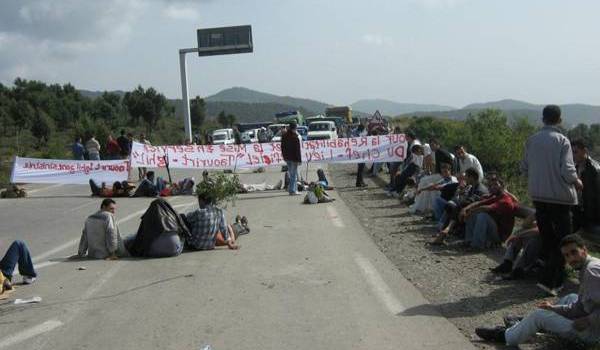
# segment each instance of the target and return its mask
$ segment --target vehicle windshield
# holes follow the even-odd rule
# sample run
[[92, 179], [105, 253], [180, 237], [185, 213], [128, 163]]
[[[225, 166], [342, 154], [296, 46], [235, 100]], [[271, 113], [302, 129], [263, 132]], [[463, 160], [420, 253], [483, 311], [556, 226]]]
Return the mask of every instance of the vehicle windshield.
[[226, 139], [226, 135], [224, 134], [216, 134], [214, 135], [213, 136], [213, 140], [220, 141], [220, 140], [224, 140]]
[[309, 131], [330, 131], [331, 129], [331, 125], [326, 123], [313, 123], [309, 125]]

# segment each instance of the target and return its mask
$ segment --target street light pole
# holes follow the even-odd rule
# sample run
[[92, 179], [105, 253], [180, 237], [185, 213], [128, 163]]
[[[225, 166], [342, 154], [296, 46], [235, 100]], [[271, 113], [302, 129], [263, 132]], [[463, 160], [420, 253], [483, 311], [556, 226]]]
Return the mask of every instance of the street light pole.
[[198, 48], [188, 48], [186, 49], [180, 49], [179, 51], [180, 71], [181, 77], [182, 95], [182, 99], [184, 115], [185, 134], [188, 141], [192, 142], [192, 131], [190, 111], [189, 97], [188, 88], [187, 75], [187, 71], [186, 54], [189, 53], [198, 52]]

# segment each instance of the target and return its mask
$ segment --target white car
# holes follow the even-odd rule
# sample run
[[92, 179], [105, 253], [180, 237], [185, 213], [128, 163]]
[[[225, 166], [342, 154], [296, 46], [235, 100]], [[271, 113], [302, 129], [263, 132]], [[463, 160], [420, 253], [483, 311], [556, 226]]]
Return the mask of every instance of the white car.
[[336, 129], [334, 121], [314, 121], [309, 124], [308, 129], [308, 140], [317, 140], [336, 139], [338, 138]]
[[214, 145], [224, 145], [235, 144], [235, 141], [233, 129], [229, 128], [230, 129], [220, 129], [213, 131], [212, 136], [212, 140]]

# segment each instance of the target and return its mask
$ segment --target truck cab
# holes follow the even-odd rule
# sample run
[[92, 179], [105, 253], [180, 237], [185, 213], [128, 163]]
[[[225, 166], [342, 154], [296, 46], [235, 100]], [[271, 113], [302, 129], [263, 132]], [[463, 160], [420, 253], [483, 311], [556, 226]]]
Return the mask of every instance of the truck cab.
[[233, 129], [229, 128], [227, 129], [218, 129], [214, 131], [213, 130], [212, 136], [213, 144], [216, 145], [224, 145], [235, 144], [234, 132]]
[[332, 121], [314, 121], [309, 124], [308, 129], [308, 140], [317, 140], [334, 139], [338, 139], [335, 123]]

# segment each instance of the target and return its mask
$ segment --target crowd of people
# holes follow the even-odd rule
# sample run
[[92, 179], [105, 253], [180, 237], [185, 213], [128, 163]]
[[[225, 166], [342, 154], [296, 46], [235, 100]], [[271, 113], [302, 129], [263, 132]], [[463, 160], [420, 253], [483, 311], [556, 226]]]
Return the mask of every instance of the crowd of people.
[[[555, 304], [543, 303], [539, 310], [524, 318], [508, 316], [505, 327], [479, 328], [475, 332], [484, 340], [505, 342], [509, 345], [518, 345], [528, 340], [540, 330], [587, 342], [600, 340], [600, 288], [600, 261], [588, 254], [585, 242], [581, 237], [600, 236], [600, 164], [591, 157], [589, 147], [583, 140], [568, 140], [558, 127], [562, 121], [560, 107], [550, 104], [543, 109], [543, 127], [528, 139], [520, 170], [528, 181], [528, 191], [533, 206], [528, 207], [507, 189], [503, 179], [495, 172], [484, 173], [484, 168], [475, 155], [469, 153], [466, 145], [456, 145], [451, 153], [435, 138], [422, 142], [415, 133], [409, 130], [404, 133], [408, 144], [407, 155], [403, 162], [386, 164], [390, 175], [390, 180], [385, 189], [388, 196], [397, 198], [408, 206], [410, 212], [430, 218], [437, 225], [437, 233], [429, 243], [433, 245], [443, 245], [451, 237], [467, 250], [480, 251], [504, 245], [506, 250], [502, 262], [490, 271], [501, 279], [510, 280], [535, 277], [538, 287], [550, 295], [557, 296], [562, 289], [566, 277], [565, 262], [575, 269], [581, 269], [579, 294], [565, 296]], [[356, 186], [365, 187], [366, 164], [358, 164]], [[355, 135], [376, 135], [378, 131], [359, 126]], [[381, 167], [374, 164], [367, 176], [376, 176]]]
[[[466, 145], [456, 145], [451, 153], [435, 137], [424, 143], [410, 130], [405, 133], [408, 146], [405, 159], [401, 162], [386, 164], [391, 178], [385, 189], [388, 196], [397, 198], [407, 205], [411, 213], [431, 218], [438, 230], [429, 244], [442, 245], [454, 236], [466, 250], [480, 251], [504, 244], [506, 250], [502, 262], [490, 271], [503, 279], [512, 280], [535, 276], [538, 286], [550, 295], [557, 296], [566, 280], [565, 263], [580, 271], [580, 292], [563, 297], [555, 303], [544, 302], [527, 317], [506, 317], [504, 327], [479, 328], [475, 331], [482, 339], [516, 345], [525, 342], [541, 330], [586, 342], [600, 340], [600, 260], [590, 256], [582, 235], [600, 235], [600, 164], [591, 157], [588, 145], [583, 140], [568, 140], [557, 126], [562, 122], [560, 107], [550, 104], [543, 109], [543, 127], [528, 139], [521, 167], [522, 172], [527, 178], [529, 195], [534, 207], [527, 207], [508, 189], [500, 176], [493, 172], [486, 173], [476, 155], [468, 153]], [[197, 192], [199, 209], [184, 215], [179, 214], [164, 199], [158, 198], [150, 204], [135, 235], [122, 239], [115, 219], [116, 203], [113, 197], [167, 195], [193, 194], [194, 179], [186, 179], [174, 184], [159, 178], [155, 180], [153, 171], [144, 171], [143, 179], [136, 188], [128, 183], [116, 183], [109, 189], [90, 180], [92, 194], [104, 197], [100, 210], [86, 218], [77, 256], [112, 260], [127, 256], [146, 257], [163, 257], [180, 255], [183, 250], [206, 250], [221, 246], [237, 249], [236, 237], [249, 232], [247, 219], [238, 216], [234, 225], [227, 224], [224, 213], [208, 195]], [[286, 163], [286, 184], [289, 195], [297, 195], [300, 188], [310, 188], [312, 193], [321, 193], [330, 186], [322, 170], [318, 172], [319, 181], [308, 185], [298, 178], [298, 168], [301, 163], [301, 137], [296, 131], [296, 124], [291, 123], [281, 139], [282, 155]], [[37, 278], [27, 248], [23, 242], [15, 241], [0, 264], [2, 288], [7, 291], [17, 262], [25, 283], [31, 283]], [[132, 135], [123, 131], [117, 141], [110, 137], [106, 146], [107, 153], [115, 157], [126, 157], [130, 150]], [[92, 136], [83, 148], [79, 138], [73, 148], [74, 158], [99, 159], [100, 144]], [[353, 132], [353, 136], [376, 135], [386, 131], [359, 125]], [[366, 163], [357, 167], [356, 187], [365, 187]], [[377, 176], [383, 164], [374, 163], [367, 176]], [[309, 202], [321, 202], [323, 196], [312, 196]], [[248, 187], [241, 186], [240, 192], [248, 191]]]

